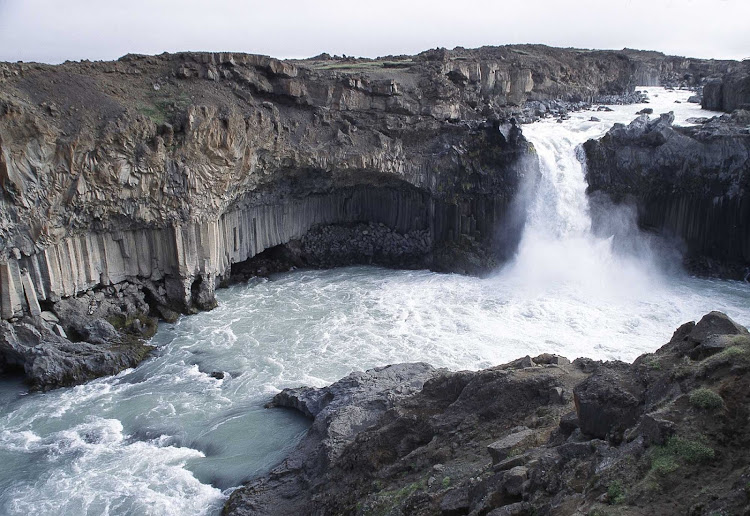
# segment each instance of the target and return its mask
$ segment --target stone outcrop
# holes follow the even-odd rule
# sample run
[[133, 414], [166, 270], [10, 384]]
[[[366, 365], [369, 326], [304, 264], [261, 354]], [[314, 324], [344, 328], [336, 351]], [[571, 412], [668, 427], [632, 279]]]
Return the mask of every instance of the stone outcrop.
[[[513, 118], [528, 119], [525, 102], [535, 102], [533, 110], [561, 110], [597, 99], [629, 94], [645, 75], [669, 83], [699, 84], [703, 77], [729, 73], [738, 63], [723, 61], [678, 60], [656, 53], [587, 51], [526, 45], [475, 49], [433, 50], [412, 56], [359, 59], [321, 57], [285, 62], [265, 56], [225, 53], [190, 53], [124, 57], [115, 62], [79, 62], [54, 66], [30, 63], [0, 63], [0, 316], [14, 322], [25, 316], [35, 318], [67, 299], [104, 292], [119, 285], [132, 285], [146, 302], [136, 319], [175, 316], [214, 307], [214, 290], [245, 262], [278, 245], [305, 250], [298, 245], [313, 228], [319, 238], [308, 237], [307, 264], [323, 266], [350, 261], [479, 273], [512, 254], [520, 236], [525, 211], [516, 192], [536, 175], [536, 160]], [[355, 247], [334, 258], [331, 248], [342, 239], [324, 237], [363, 224], [383, 225], [384, 246], [360, 233]]]
[[750, 110], [750, 61], [746, 61], [742, 63], [746, 65], [744, 70], [725, 75], [721, 78], [713, 79], [707, 82], [703, 88], [703, 94], [701, 104], [704, 109], [719, 111], [724, 111], [730, 113], [737, 109], [741, 109]]
[[674, 127], [672, 115], [664, 114], [654, 120], [643, 114], [627, 126], [616, 124], [601, 140], [590, 140], [584, 144], [587, 163], [588, 192], [596, 199], [597, 193], [604, 193], [615, 202], [636, 205], [639, 226], [681, 240], [684, 244], [686, 265], [695, 272], [739, 279], [746, 278], [750, 265], [750, 134], [750, 116], [747, 111], [737, 111], [733, 114], [715, 118], [695, 127]]
[[[266, 475], [233, 492], [224, 509], [226, 515], [323, 514], [488, 515], [667, 514], [742, 514], [747, 511], [750, 477], [746, 469], [750, 439], [747, 420], [750, 409], [750, 334], [724, 314], [714, 312], [678, 328], [670, 341], [655, 353], [640, 356], [633, 364], [579, 359], [571, 363], [561, 357], [547, 354], [476, 372], [436, 370], [424, 364], [402, 364], [354, 374], [324, 389], [287, 389], [276, 396], [270, 406], [295, 408], [314, 421], [309, 432], [283, 463]], [[721, 340], [725, 345], [694, 359], [694, 349]]]

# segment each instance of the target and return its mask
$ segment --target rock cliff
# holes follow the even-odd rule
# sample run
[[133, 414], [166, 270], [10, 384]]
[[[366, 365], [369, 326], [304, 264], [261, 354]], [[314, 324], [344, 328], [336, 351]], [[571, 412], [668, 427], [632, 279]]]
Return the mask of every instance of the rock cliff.
[[738, 70], [727, 74], [722, 77], [708, 81], [703, 88], [702, 107], [710, 110], [731, 112], [737, 109], [741, 109], [750, 110], [750, 60], [743, 61], [744, 69]]
[[353, 374], [324, 389], [287, 389], [275, 397], [272, 405], [295, 408], [314, 420], [311, 429], [289, 457], [268, 475], [252, 481], [232, 494], [223, 511], [227, 515], [321, 514], [464, 515], [697, 514], [746, 514], [750, 508], [749, 431], [750, 334], [722, 313], [714, 312], [678, 328], [669, 343], [654, 353], [641, 356], [632, 364], [578, 359], [572, 363], [562, 357], [547, 354], [476, 372], [436, 370], [424, 364], [401, 364]]
[[673, 116], [666, 114], [652, 120], [644, 114], [627, 126], [616, 124], [601, 140], [590, 140], [584, 144], [587, 162], [587, 177], [590, 194], [605, 193], [615, 202], [636, 205], [640, 227], [680, 239], [684, 244], [686, 265], [695, 272], [744, 280], [750, 270], [750, 126], [750, 114], [746, 111], [737, 111], [733, 114], [715, 118], [695, 127], [677, 127], [672, 125]]
[[[74, 340], [85, 339], [84, 327], [95, 318], [110, 323], [119, 321], [129, 335], [141, 335], [150, 316], [167, 318], [214, 306], [214, 289], [243, 263], [266, 250], [289, 244], [313, 265], [339, 264], [330, 251], [344, 230], [356, 235], [356, 249], [345, 250], [349, 259], [477, 273], [513, 252], [526, 213], [514, 193], [535, 176], [536, 161], [512, 116], [522, 116], [524, 101], [587, 101], [630, 92], [641, 81], [695, 85], [708, 76], [729, 72], [737, 63], [685, 59], [634, 51], [591, 51], [529, 45], [428, 51], [418, 55], [365, 59], [335, 58], [325, 55], [306, 60], [282, 61], [264, 56], [224, 53], [191, 53], [124, 57], [115, 62], [79, 62], [55, 66], [21, 63], [0, 63], [0, 313], [5, 321], [28, 317], [29, 323]], [[78, 310], [71, 323], [68, 301], [83, 296], [95, 304], [100, 296], [117, 299], [126, 290], [128, 302], [99, 311]], [[390, 242], [384, 247], [373, 244], [368, 224], [375, 224]]]

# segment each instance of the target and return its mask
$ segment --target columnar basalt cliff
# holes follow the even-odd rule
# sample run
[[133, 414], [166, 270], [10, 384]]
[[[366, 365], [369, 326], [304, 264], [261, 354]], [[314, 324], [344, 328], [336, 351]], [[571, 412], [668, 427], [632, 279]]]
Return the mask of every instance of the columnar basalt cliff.
[[[536, 174], [530, 148], [511, 118], [522, 115], [524, 101], [556, 99], [578, 102], [629, 92], [642, 80], [695, 85], [708, 76], [730, 72], [737, 63], [669, 58], [657, 53], [590, 51], [531, 46], [426, 51], [416, 56], [393, 56], [376, 60], [321, 57], [298, 61], [282, 61], [263, 56], [223, 53], [190, 53], [155, 56], [126, 56], [113, 63], [0, 64], [0, 185], [3, 193], [0, 214], [0, 311], [4, 320], [27, 317], [44, 335], [86, 340], [92, 320], [104, 321], [133, 338], [150, 333], [151, 315], [172, 319], [176, 313], [212, 308], [216, 286], [230, 275], [233, 266], [275, 246], [301, 241], [312, 263], [330, 265], [326, 227], [362, 228], [371, 223], [387, 228], [392, 241], [405, 237], [410, 244], [370, 253], [363, 228], [352, 260], [381, 259], [391, 265], [403, 264], [478, 273], [514, 251], [525, 213], [515, 193]], [[4, 365], [32, 370], [35, 354], [16, 349]], [[302, 240], [313, 227], [319, 237]], [[89, 303], [74, 301], [84, 295]]]
[[702, 108], [711, 110], [731, 112], [737, 109], [741, 109], [750, 110], [750, 60], [744, 60], [742, 68], [733, 72], [707, 82], [703, 88]]
[[630, 203], [636, 206], [639, 226], [683, 241], [687, 267], [694, 272], [738, 279], [747, 279], [750, 268], [750, 131], [750, 112], [739, 110], [732, 114], [715, 118], [695, 127], [674, 127], [672, 115], [664, 114], [652, 121], [644, 114], [627, 126], [618, 123], [600, 140], [590, 140], [584, 144], [587, 160], [587, 176], [590, 194], [604, 193], [616, 203]]

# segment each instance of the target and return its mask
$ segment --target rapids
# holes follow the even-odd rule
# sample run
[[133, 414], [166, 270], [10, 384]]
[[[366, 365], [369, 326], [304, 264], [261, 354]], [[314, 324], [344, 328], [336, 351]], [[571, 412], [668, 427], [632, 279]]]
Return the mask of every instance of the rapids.
[[[454, 369], [480, 369], [528, 354], [554, 352], [570, 357], [631, 360], [666, 343], [675, 327], [712, 310], [722, 310], [742, 324], [750, 325], [750, 284], [692, 278], [665, 265], [675, 257], [663, 253], [632, 229], [632, 221], [618, 214], [636, 245], [622, 246], [639, 252], [621, 252], [611, 236], [593, 234], [583, 166], [576, 157], [576, 147], [588, 138], [601, 136], [614, 122], [629, 122], [643, 105], [615, 106], [612, 112], [579, 112], [560, 124], [550, 119], [523, 127], [525, 136], [535, 145], [543, 173], [539, 183], [528, 188], [531, 199], [526, 228], [516, 258], [490, 278], [481, 279], [419, 271], [398, 271], [372, 267], [355, 267], [324, 271], [295, 271], [219, 291], [216, 310], [180, 319], [176, 324], [162, 324], [154, 341], [156, 355], [135, 369], [77, 387], [28, 395], [19, 379], [0, 381], [0, 514], [17, 515], [127, 514], [178, 515], [218, 514], [230, 490], [252, 476], [263, 474], [280, 461], [306, 430], [308, 421], [289, 411], [263, 409], [263, 405], [279, 389], [303, 384], [323, 386], [355, 370], [404, 361], [422, 361]], [[675, 111], [677, 123], [707, 113], [685, 102], [690, 92], [648, 88], [655, 113]], [[603, 121], [590, 122], [592, 114]]]

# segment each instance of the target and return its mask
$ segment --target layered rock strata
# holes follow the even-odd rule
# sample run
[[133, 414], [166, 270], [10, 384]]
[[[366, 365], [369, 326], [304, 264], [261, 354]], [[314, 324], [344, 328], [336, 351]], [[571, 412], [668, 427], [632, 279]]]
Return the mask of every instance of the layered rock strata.
[[[652, 119], [644, 114], [627, 126], [616, 124], [601, 140], [590, 140], [584, 144], [587, 166], [588, 193], [596, 199], [597, 193], [603, 193], [616, 203], [630, 204], [636, 207], [638, 222], [641, 227], [681, 241], [684, 245], [684, 256], [689, 269], [699, 273], [745, 280], [750, 269], [750, 130], [750, 112], [738, 110], [732, 114], [714, 118], [698, 126], [678, 127], [672, 125], [674, 117], [668, 114]], [[606, 217], [602, 217], [598, 225], [607, 226]]]
[[269, 474], [233, 492], [224, 509], [226, 515], [323, 514], [483, 515], [666, 514], [744, 514], [750, 506], [748, 460], [750, 397], [750, 333], [723, 314], [714, 312], [678, 328], [670, 342], [654, 353], [641, 356], [633, 364], [578, 359], [572, 363], [559, 356], [547, 354], [476, 372], [438, 370], [424, 364], [401, 364], [353, 374], [328, 387], [288, 389], [275, 396], [271, 406], [295, 408], [313, 420], [312, 427], [288, 458]]

